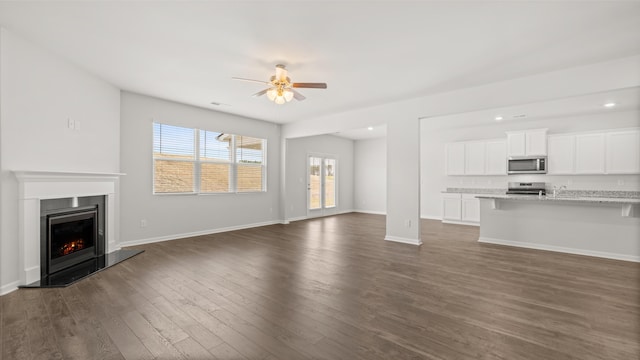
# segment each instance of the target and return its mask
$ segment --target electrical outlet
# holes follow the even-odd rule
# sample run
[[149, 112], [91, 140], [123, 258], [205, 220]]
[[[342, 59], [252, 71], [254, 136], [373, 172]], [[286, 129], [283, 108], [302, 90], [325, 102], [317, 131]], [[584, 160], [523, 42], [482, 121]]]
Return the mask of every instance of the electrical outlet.
[[410, 219], [406, 219], [405, 222], [405, 227], [410, 228], [411, 226], [411, 221]]
[[67, 125], [68, 129], [72, 129], [72, 131], [75, 127], [75, 123], [73, 119], [69, 118], [67, 120]]
[[147, 221], [146, 219], [142, 219], [140, 222], [140, 227], [143, 228], [147, 227]]

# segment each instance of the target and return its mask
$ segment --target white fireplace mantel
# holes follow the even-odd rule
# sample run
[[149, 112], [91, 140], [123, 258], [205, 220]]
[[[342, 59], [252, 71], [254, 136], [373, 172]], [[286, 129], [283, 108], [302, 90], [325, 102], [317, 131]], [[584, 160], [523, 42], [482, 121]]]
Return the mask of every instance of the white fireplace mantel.
[[116, 194], [120, 177], [126, 174], [119, 173], [29, 171], [13, 171], [19, 183], [18, 191], [19, 203], [19, 256], [20, 284], [25, 285], [40, 280], [40, 201], [46, 199], [68, 198], [90, 196], [105, 196], [106, 233], [105, 252], [109, 253], [119, 249], [118, 242], [118, 228], [116, 206]]

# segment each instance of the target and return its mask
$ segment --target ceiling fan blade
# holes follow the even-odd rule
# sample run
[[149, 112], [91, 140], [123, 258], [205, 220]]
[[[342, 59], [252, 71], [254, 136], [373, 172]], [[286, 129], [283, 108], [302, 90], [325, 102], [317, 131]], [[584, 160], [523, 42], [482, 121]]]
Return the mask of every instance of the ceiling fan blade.
[[325, 89], [327, 88], [327, 84], [325, 83], [293, 83], [292, 86], [294, 88], [308, 88]]
[[267, 93], [270, 89], [271, 88], [266, 88], [268, 89], [265, 89], [252, 95], [252, 97], [258, 97], [263, 95]]
[[292, 89], [288, 89], [293, 93], [294, 98], [299, 101], [302, 101], [306, 99], [306, 97], [297, 91]]
[[270, 85], [271, 83], [269, 82], [258, 80], [235, 77], [232, 77], [232, 79], [237, 80], [251, 82], [259, 83], [263, 84], [267, 84]]
[[279, 65], [276, 65], [276, 70], [275, 77], [278, 81], [282, 81], [283, 82], [286, 80], [288, 71], [286, 70], [284, 65], [280, 64], [277, 64]]

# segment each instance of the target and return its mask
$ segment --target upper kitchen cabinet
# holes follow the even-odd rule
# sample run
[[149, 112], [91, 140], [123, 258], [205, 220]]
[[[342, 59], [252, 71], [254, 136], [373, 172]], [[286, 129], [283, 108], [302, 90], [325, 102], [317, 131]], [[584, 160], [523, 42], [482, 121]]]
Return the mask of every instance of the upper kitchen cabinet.
[[446, 175], [506, 175], [506, 140], [484, 140], [446, 143]]
[[465, 142], [465, 175], [485, 175], [485, 169], [486, 153], [485, 155], [486, 143], [483, 141], [477, 141], [473, 142]]
[[586, 134], [579, 134], [575, 136], [575, 174], [605, 174], [605, 142], [606, 138], [605, 133], [588, 133]]
[[558, 175], [565, 174], [573, 174], [575, 171], [575, 135], [550, 135], [548, 138], [548, 158], [547, 162], [548, 166], [548, 174]]
[[626, 130], [628, 131], [610, 132], [606, 134], [606, 174], [631, 174], [640, 173], [640, 130]]
[[511, 132], [507, 132], [507, 152], [508, 156], [540, 156], [538, 155], [547, 156], [547, 129], [535, 129], [533, 130]]
[[486, 141], [486, 164], [485, 175], [506, 175], [507, 173], [506, 165], [507, 153], [507, 142], [504, 140], [495, 140], [491, 141]]
[[446, 143], [446, 175], [465, 175], [465, 142], [456, 142], [454, 143]]

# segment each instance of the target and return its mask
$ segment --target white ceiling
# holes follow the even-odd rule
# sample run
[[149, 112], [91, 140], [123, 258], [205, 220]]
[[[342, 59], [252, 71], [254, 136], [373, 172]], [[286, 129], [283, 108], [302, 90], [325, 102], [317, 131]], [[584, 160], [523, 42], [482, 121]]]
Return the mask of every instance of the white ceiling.
[[[223, 2], [219, 1], [197, 2], [7, 2], [0, 3], [0, 24], [10, 31], [49, 49], [122, 89], [194, 105], [278, 123], [284, 123], [389, 102], [633, 55], [640, 53], [640, 2], [520, 2], [443, 2], [425, 1], [403, 2], [329, 2], [309, 1], [287, 2]], [[230, 80], [233, 76], [267, 80], [278, 62], [286, 65], [294, 82], [328, 82], [328, 90], [302, 89], [307, 100], [278, 106], [264, 98], [253, 98], [249, 96], [262, 89], [261, 85]], [[211, 102], [227, 104], [214, 107]]]
[[[640, 87], [629, 88], [565, 98], [542, 102], [526, 104], [501, 108], [487, 109], [477, 111], [453, 114], [425, 119], [422, 124], [432, 129], [459, 128], [467, 128], [471, 126], [478, 126], [494, 124], [498, 122], [504, 123], [542, 120], [550, 118], [564, 118], [589, 114], [608, 113], [619, 111], [640, 111]], [[614, 108], [603, 107], [608, 103], [615, 103]], [[495, 120], [499, 116], [503, 119]]]
[[376, 125], [370, 126], [366, 128], [355, 129], [334, 133], [333, 135], [349, 139], [356, 140], [364, 140], [377, 138], [386, 137], [386, 124], [382, 124], [380, 125]]

